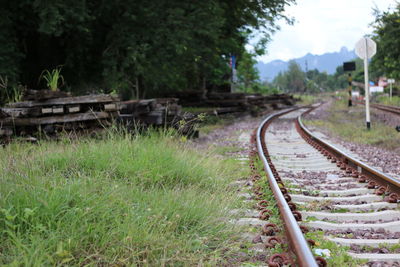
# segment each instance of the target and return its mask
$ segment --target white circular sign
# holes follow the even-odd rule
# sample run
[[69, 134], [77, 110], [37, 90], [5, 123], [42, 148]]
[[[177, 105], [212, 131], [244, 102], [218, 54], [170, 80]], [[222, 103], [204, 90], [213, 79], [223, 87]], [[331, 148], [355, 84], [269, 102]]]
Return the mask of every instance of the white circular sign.
[[363, 59], [368, 59], [373, 57], [376, 53], [376, 43], [371, 39], [367, 37], [363, 37], [357, 42], [355, 47], [355, 51], [358, 56]]

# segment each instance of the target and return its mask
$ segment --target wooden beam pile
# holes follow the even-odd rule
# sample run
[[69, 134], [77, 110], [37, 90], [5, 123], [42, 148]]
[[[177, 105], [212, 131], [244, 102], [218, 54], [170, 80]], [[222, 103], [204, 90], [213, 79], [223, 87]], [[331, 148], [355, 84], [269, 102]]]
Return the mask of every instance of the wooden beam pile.
[[182, 113], [181, 106], [177, 104], [179, 100], [176, 98], [157, 98], [153, 99], [148, 99], [124, 101], [120, 103], [121, 109], [119, 118], [123, 124], [128, 128], [146, 128], [150, 126], [165, 126], [177, 129], [181, 134], [193, 136], [198, 135], [198, 132], [194, 129], [194, 125], [197, 121], [197, 115], [186, 113]]
[[215, 92], [209, 92], [207, 95], [200, 91], [190, 91], [188, 92], [180, 92], [173, 95], [179, 97], [179, 102], [182, 106], [191, 107], [213, 107], [214, 111], [213, 112], [218, 114], [233, 113], [260, 110], [264, 110], [270, 108], [278, 108], [282, 105], [294, 105], [294, 100], [291, 95], [283, 94], [278, 94], [265, 96], [260, 94], [237, 93]]
[[69, 130], [82, 129], [94, 126], [98, 126], [107, 121], [118, 116], [119, 104], [118, 99], [108, 95], [90, 95], [74, 97], [62, 92], [54, 92], [45, 90], [41, 91], [28, 90], [25, 94], [22, 102], [10, 103], [5, 107], [0, 109], [0, 136], [9, 136], [13, 134], [20, 135], [28, 135], [42, 129], [47, 134], [52, 134], [60, 130]]
[[180, 117], [181, 113], [181, 107], [178, 103], [178, 98], [157, 98], [155, 99], [151, 99], [135, 100], [125, 101], [120, 103], [121, 106], [120, 117], [124, 122], [132, 124], [137, 124], [143, 126], [152, 126], [170, 125], [174, 122]]

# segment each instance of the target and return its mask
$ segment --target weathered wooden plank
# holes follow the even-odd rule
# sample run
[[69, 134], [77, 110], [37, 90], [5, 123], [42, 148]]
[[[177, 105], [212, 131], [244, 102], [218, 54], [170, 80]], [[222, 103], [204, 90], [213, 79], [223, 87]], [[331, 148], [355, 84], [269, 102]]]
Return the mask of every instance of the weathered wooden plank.
[[34, 90], [26, 89], [28, 90], [24, 90], [22, 99], [24, 100], [22, 101], [27, 101], [32, 100], [36, 101], [49, 99], [53, 98], [70, 97], [71, 95], [70, 93], [62, 91], [41, 90]]
[[209, 100], [218, 100], [239, 99], [243, 99], [247, 96], [246, 95], [245, 93], [226, 93], [212, 92], [206, 95]]
[[158, 125], [162, 125], [165, 119], [165, 112], [161, 111], [152, 111], [147, 114], [139, 116], [138, 119], [138, 120], [143, 122], [147, 124]]
[[31, 118], [8, 118], [0, 119], [0, 125], [28, 126], [41, 125], [46, 124], [63, 123], [70, 122], [85, 121], [103, 119], [110, 118], [110, 114], [106, 112], [89, 112], [85, 113], [81, 113], [64, 115], [47, 117]]
[[107, 111], [118, 111], [120, 109], [118, 104], [116, 103], [112, 103], [108, 104], [104, 104], [104, 110]]
[[41, 111], [42, 114], [52, 114], [52, 108], [51, 107], [49, 108], [42, 108]]
[[69, 107], [68, 108], [68, 112], [71, 113], [75, 113], [80, 111], [80, 106], [71, 106]]
[[236, 106], [245, 105], [249, 102], [246, 101], [248, 100], [244, 98], [245, 99], [230, 99], [212, 100], [206, 100], [205, 103], [207, 103], [209, 105], [225, 107], [230, 106]]
[[2, 110], [4, 109], [0, 108], [0, 118], [10, 117], [9, 116], [5, 111]]
[[6, 116], [1, 116], [0, 114], [0, 118], [3, 117], [21, 117], [38, 116], [42, 113], [41, 112], [39, 108], [1, 108], [2, 112], [4, 112]]
[[179, 100], [178, 98], [157, 98], [155, 99], [158, 105], [159, 104], [164, 105], [171, 104], [177, 104]]
[[121, 113], [126, 114], [135, 114], [137, 115], [147, 113], [154, 109], [156, 106], [156, 100], [154, 99], [147, 99], [143, 100], [132, 100], [128, 101], [120, 102], [121, 109]]
[[11, 136], [13, 134], [13, 130], [10, 128], [8, 128], [0, 127], [0, 136]]
[[52, 113], [55, 114], [63, 114], [64, 112], [64, 107], [62, 106], [58, 106], [60, 107], [53, 107], [52, 109]]
[[13, 103], [6, 105], [9, 107], [25, 107], [48, 106], [58, 105], [81, 104], [105, 103], [106, 103], [118, 101], [119, 100], [109, 95], [103, 95], [105, 94], [101, 95], [88, 95], [84, 96], [70, 97], [50, 99], [43, 101], [29, 101]]

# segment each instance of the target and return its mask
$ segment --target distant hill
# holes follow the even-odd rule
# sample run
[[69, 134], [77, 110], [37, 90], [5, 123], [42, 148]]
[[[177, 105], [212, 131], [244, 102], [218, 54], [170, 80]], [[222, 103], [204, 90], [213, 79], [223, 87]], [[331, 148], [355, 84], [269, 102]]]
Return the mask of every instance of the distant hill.
[[[342, 47], [339, 52], [327, 53], [320, 55], [314, 55], [309, 53], [304, 56], [300, 58], [294, 59], [301, 67], [304, 71], [306, 68], [306, 61], [308, 65], [308, 70], [317, 69], [322, 72], [325, 71], [329, 74], [335, 73], [337, 67], [346, 61], [349, 61], [357, 57], [354, 51], [355, 50], [349, 51], [346, 47]], [[276, 60], [266, 63], [260, 61], [257, 63], [257, 67], [260, 73], [261, 80], [272, 81], [278, 73], [286, 70], [288, 66], [288, 61]]]

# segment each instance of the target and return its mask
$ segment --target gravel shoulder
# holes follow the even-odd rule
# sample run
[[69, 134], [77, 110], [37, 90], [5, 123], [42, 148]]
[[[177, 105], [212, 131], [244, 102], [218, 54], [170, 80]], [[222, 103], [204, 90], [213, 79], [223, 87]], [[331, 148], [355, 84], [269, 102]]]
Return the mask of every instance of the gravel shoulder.
[[[341, 137], [336, 135], [327, 128], [312, 125], [306, 121], [320, 120], [326, 120], [331, 116], [330, 109], [332, 102], [328, 102], [318, 108], [305, 117], [307, 128], [319, 137], [336, 146], [348, 154], [353, 156], [363, 162], [396, 178], [400, 180], [400, 143], [395, 147], [390, 150], [374, 145], [362, 144], [345, 140]], [[386, 123], [391, 126], [396, 125], [398, 122], [400, 126], [400, 119], [395, 115], [384, 113], [380, 111], [373, 110], [372, 113], [373, 122], [379, 120]], [[399, 134], [393, 129], [393, 135], [397, 135]], [[351, 117], [346, 119], [351, 120]]]

